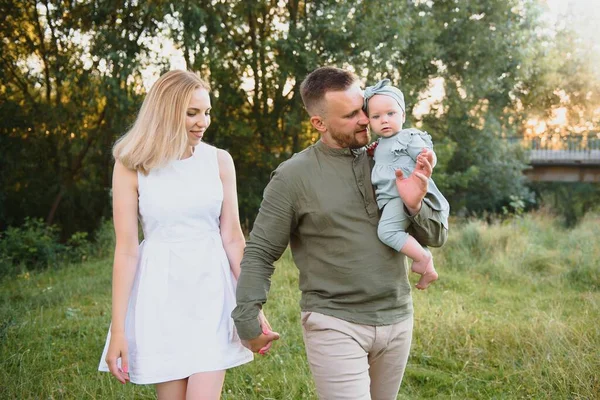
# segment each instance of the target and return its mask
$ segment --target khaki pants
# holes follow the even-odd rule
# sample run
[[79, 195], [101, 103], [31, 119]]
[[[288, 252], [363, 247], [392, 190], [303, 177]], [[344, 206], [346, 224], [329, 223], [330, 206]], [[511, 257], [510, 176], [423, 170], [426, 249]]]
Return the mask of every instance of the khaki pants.
[[324, 400], [389, 400], [396, 399], [408, 359], [412, 336], [413, 322], [412, 316], [394, 325], [380, 326], [360, 325], [315, 312], [302, 312], [301, 317], [305, 346], [309, 364], [315, 383], [319, 399]]

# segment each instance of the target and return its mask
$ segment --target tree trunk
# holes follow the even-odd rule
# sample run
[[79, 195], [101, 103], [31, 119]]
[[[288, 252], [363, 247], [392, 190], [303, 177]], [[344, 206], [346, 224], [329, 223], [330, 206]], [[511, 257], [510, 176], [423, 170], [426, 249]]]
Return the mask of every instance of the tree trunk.
[[56, 196], [46, 219], [46, 223], [47, 225], [51, 225], [53, 224], [56, 213], [57, 210], [63, 198], [66, 191], [65, 185], [61, 185], [60, 189]]

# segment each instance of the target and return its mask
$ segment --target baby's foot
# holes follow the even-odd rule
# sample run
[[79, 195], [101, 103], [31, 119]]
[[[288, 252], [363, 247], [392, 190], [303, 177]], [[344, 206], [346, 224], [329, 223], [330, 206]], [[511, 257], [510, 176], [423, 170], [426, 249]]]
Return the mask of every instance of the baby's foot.
[[431, 283], [438, 279], [438, 275], [434, 267], [433, 260], [431, 254], [427, 254], [427, 256], [418, 261], [413, 261], [411, 268], [413, 272], [419, 273], [421, 277], [416, 285], [416, 289], [425, 290], [429, 285]]

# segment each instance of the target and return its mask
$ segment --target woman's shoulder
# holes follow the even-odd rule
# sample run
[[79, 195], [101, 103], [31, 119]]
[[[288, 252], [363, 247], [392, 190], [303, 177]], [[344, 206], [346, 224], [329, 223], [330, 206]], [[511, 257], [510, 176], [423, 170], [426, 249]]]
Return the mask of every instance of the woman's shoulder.
[[116, 174], [120, 176], [137, 176], [137, 170], [128, 167], [125, 162], [117, 158], [114, 165], [113, 174]]
[[227, 150], [219, 148], [216, 146], [202, 141], [195, 147], [195, 152], [202, 154], [211, 154], [216, 157], [219, 163], [224, 162], [233, 161], [231, 156]]
[[115, 183], [119, 183], [127, 185], [133, 185], [137, 187], [138, 183], [138, 171], [127, 167], [121, 160], [117, 159], [116, 158], [115, 163], [113, 170], [113, 186]]
[[234, 163], [233, 158], [230, 153], [226, 150], [218, 148], [215, 147], [216, 155], [217, 155], [217, 159], [220, 168], [227, 167], [233, 168], [234, 167]]
[[219, 148], [213, 145], [203, 142], [201, 142], [197, 145], [196, 150], [197, 152], [211, 155], [210, 159], [215, 156], [218, 167], [221, 172], [230, 173], [235, 170], [233, 158], [227, 150]]

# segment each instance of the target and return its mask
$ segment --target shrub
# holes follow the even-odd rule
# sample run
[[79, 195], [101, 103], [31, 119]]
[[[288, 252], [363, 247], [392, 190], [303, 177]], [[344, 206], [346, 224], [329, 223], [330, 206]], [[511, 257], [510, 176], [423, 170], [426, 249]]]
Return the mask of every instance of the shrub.
[[25, 270], [42, 269], [63, 262], [81, 262], [90, 259], [94, 254], [93, 247], [89, 240], [87, 232], [76, 232], [63, 244], [59, 242], [59, 228], [54, 225], [49, 226], [41, 219], [36, 219], [27, 217], [22, 225], [18, 227], [10, 227], [4, 232], [0, 233], [0, 276], [14, 274]]
[[100, 225], [94, 234], [93, 251], [93, 256], [100, 258], [112, 257], [114, 251], [115, 243], [115, 239], [114, 226], [112, 220], [102, 219]]
[[76, 232], [71, 236], [67, 242], [65, 254], [65, 260], [72, 262], [80, 262], [85, 261], [91, 257], [92, 253], [92, 244], [88, 241], [88, 232]]
[[65, 246], [57, 242], [59, 230], [56, 226], [47, 226], [42, 219], [36, 219], [27, 217], [23, 225], [19, 227], [10, 227], [4, 232], [0, 238], [0, 257], [2, 269], [0, 273], [5, 274], [9, 272], [10, 266], [20, 266], [30, 269], [35, 269], [44, 268], [58, 261], [61, 253], [65, 251]]

